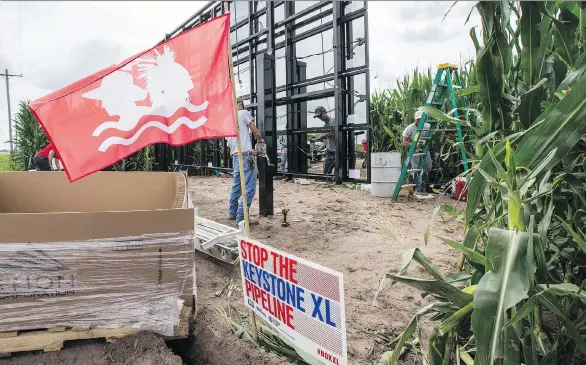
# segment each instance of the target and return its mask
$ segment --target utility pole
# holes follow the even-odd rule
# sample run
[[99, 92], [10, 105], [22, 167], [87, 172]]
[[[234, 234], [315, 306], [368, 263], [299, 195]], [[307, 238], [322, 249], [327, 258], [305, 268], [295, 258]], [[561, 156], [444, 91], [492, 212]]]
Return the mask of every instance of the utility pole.
[[13, 137], [12, 130], [11, 109], [9, 89], [9, 78], [12, 77], [22, 77], [22, 74], [18, 75], [14, 74], [10, 74], [8, 73], [8, 69], [6, 69], [4, 74], [0, 74], [0, 76], [5, 77], [6, 87], [7, 96], [8, 116], [9, 135], [10, 151], [13, 151]]

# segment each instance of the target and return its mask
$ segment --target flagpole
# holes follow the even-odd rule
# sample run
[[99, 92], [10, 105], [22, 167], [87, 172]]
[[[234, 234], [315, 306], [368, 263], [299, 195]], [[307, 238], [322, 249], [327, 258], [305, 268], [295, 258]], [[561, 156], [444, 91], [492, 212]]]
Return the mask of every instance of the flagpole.
[[[244, 163], [242, 154], [241, 137], [239, 125], [236, 97], [236, 85], [233, 64], [232, 48], [231, 45], [230, 34], [228, 34], [228, 48], [229, 62], [230, 78], [232, 82], [233, 106], [237, 131], [237, 151], [240, 175], [241, 192], [241, 196], [243, 207], [243, 211], [245, 226], [245, 236], [248, 237], [250, 233], [249, 214], [247, 202], [244, 169]], [[252, 336], [254, 341], [258, 343], [258, 333], [255, 315], [251, 309], [251, 315]], [[225, 14], [229, 13], [228, 3], [224, 3], [224, 12]]]

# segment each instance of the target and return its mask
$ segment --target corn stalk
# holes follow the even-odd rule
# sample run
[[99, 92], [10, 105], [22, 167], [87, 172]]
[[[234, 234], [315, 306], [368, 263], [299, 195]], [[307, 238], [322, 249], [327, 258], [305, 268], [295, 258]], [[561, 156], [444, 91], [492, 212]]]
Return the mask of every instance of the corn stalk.
[[[415, 287], [437, 299], [443, 309], [429, 310], [437, 324], [437, 336], [430, 339], [427, 361], [431, 364], [447, 364], [453, 361], [486, 365], [586, 364], [586, 295], [583, 290], [586, 283], [586, 93], [586, 5], [578, 2], [479, 2], [476, 7], [482, 19], [482, 42], [470, 31], [477, 50], [476, 72], [480, 102], [473, 112], [479, 116], [474, 126], [476, 134], [476, 152], [481, 160], [475, 166], [470, 183], [465, 218], [467, 233], [462, 243], [441, 237], [443, 242], [460, 251], [465, 257], [464, 271], [445, 276], [444, 282], [436, 288], [421, 286], [427, 279], [397, 277], [390, 274], [395, 280]], [[473, 300], [466, 305], [453, 290], [474, 287]], [[418, 256], [418, 262], [425, 263], [426, 270], [438, 283], [437, 272], [429, 270], [429, 259]], [[396, 343], [406, 343], [414, 331], [402, 334]], [[464, 277], [464, 281], [450, 282], [448, 277]], [[397, 355], [390, 357], [392, 365], [398, 363]], [[396, 347], [393, 354], [402, 350]]]

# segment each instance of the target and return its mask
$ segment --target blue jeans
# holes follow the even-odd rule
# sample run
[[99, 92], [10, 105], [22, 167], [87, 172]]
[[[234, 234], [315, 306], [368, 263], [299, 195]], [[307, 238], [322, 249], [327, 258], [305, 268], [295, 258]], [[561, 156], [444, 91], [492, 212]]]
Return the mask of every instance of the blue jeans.
[[286, 167], [287, 159], [287, 153], [285, 152], [280, 154], [281, 158], [281, 163], [279, 167], [279, 170], [285, 171]]
[[[237, 222], [244, 220], [243, 204], [241, 198], [241, 187], [239, 166], [238, 155], [233, 155], [233, 167], [234, 177], [232, 190], [230, 195], [229, 212], [230, 217], [236, 217]], [[247, 205], [249, 209], [256, 192], [256, 158], [251, 155], [245, 153], [243, 154], [244, 162], [244, 175]]]
[[423, 187], [423, 177], [428, 175], [432, 168], [432, 160], [429, 151], [425, 156], [416, 156], [412, 157], [411, 162], [411, 169], [418, 169], [419, 164], [419, 160], [424, 157], [424, 159], [421, 167], [423, 171], [418, 171], [412, 172], [414, 182], [416, 191], [420, 191]]
[[336, 156], [336, 152], [335, 151], [331, 151], [327, 150], [325, 158], [323, 168], [323, 173], [326, 174], [331, 174], [335, 169]]

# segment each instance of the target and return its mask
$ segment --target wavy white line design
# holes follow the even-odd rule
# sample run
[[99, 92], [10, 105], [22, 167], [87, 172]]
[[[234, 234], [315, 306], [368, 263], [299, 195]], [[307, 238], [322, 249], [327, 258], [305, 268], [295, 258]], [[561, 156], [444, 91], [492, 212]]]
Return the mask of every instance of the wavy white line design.
[[171, 105], [175, 103], [167, 103], [164, 105], [154, 105], [151, 107], [136, 107], [129, 109], [126, 115], [120, 115], [120, 121], [116, 122], [112, 121], [107, 121], [102, 123], [96, 128], [92, 134], [95, 137], [100, 136], [101, 133], [108, 129], [115, 129], [121, 131], [129, 131], [135, 128], [139, 120], [146, 115], [160, 116], [168, 118], [174, 114], [178, 110], [183, 107], [193, 113], [202, 111], [207, 109], [209, 103], [206, 99], [201, 105], [195, 105], [188, 102], [184, 101], [177, 105]]
[[114, 145], [123, 145], [127, 146], [133, 144], [147, 128], [156, 128], [168, 134], [175, 132], [182, 124], [193, 130], [202, 126], [206, 123], [208, 119], [204, 115], [195, 121], [193, 121], [186, 117], [181, 117], [168, 126], [158, 121], [150, 121], [141, 126], [133, 136], [127, 139], [121, 137], [115, 136], [107, 138], [98, 148], [99, 151], [104, 152], [110, 147]]

